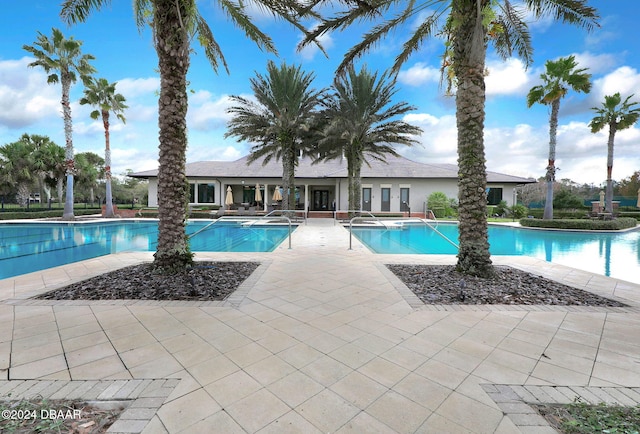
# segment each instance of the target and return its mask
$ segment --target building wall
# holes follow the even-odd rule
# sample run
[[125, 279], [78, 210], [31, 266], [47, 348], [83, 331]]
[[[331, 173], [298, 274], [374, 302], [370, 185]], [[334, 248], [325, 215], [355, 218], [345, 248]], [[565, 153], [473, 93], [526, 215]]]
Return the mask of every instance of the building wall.
[[[398, 178], [394, 179], [382, 178], [363, 178], [362, 183], [362, 188], [371, 188], [371, 212], [380, 212], [382, 204], [381, 199], [382, 187], [390, 187], [390, 212], [401, 212], [400, 197], [400, 188], [409, 188], [409, 206], [412, 213], [423, 212], [428, 196], [434, 192], [442, 192], [448, 197], [457, 199], [458, 189], [456, 179], [430, 179]], [[306, 205], [308, 209], [313, 209], [313, 195], [315, 190], [327, 190], [329, 194], [328, 202], [330, 209], [335, 201], [336, 210], [348, 210], [348, 180], [331, 178], [322, 179], [296, 178], [296, 184], [300, 192], [300, 202]], [[215, 184], [214, 203], [206, 205], [224, 205], [226, 190], [231, 185], [235, 203], [242, 202], [244, 185], [251, 186], [258, 184], [264, 189], [266, 184], [268, 190], [263, 200], [267, 205], [272, 203], [271, 196], [276, 187], [281, 185], [281, 179], [245, 179], [242, 185], [242, 180], [227, 178], [218, 178], [191, 180], [190, 183]], [[493, 184], [489, 183], [487, 188], [502, 189], [502, 199], [506, 201], [509, 206], [513, 205], [513, 194], [514, 184]], [[148, 207], [157, 207], [157, 178], [150, 178], [148, 186], [149, 191], [148, 200]]]

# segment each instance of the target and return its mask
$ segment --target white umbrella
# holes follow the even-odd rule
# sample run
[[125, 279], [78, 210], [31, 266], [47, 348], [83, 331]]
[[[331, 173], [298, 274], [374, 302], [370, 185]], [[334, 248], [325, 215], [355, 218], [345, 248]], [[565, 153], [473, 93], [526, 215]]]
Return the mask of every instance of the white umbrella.
[[262, 202], [262, 195], [261, 193], [259, 184], [256, 184], [255, 195], [255, 202], [259, 203]]
[[233, 204], [234, 203], [232, 190], [231, 186], [228, 186], [226, 194], [225, 203], [226, 206], [229, 206]]
[[640, 188], [638, 191], [638, 198], [636, 206], [639, 208], [640, 208]]
[[282, 200], [282, 196], [280, 191], [280, 187], [278, 186], [277, 186], [274, 192], [272, 199], [275, 201], [280, 201]]

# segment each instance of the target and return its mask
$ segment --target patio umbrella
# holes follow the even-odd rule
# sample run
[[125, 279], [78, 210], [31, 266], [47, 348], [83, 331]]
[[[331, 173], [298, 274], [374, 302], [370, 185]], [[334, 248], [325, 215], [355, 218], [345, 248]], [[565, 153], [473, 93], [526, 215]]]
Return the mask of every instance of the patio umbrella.
[[640, 188], [638, 191], [638, 198], [636, 206], [639, 208], [640, 208]]
[[259, 184], [256, 184], [255, 195], [255, 202], [259, 203], [262, 202], [262, 197]]
[[600, 209], [601, 213], [604, 209], [605, 203], [605, 192], [601, 190], [599, 194], [599, 201]]
[[225, 205], [228, 206], [232, 205], [234, 203], [232, 190], [231, 186], [228, 186], [225, 199]]
[[275, 201], [280, 201], [282, 200], [282, 196], [280, 191], [280, 187], [278, 186], [277, 186], [274, 192], [272, 199]]

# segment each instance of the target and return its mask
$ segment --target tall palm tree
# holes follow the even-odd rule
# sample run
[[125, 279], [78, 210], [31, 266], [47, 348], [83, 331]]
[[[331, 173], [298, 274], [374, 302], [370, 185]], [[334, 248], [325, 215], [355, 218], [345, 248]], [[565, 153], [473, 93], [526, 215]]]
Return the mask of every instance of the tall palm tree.
[[[188, 100], [187, 93], [187, 72], [190, 64], [191, 40], [196, 37], [204, 49], [205, 55], [216, 72], [221, 64], [228, 72], [227, 63], [213, 33], [198, 10], [196, 0], [134, 0], [133, 4], [137, 26], [142, 27], [148, 25], [152, 27], [160, 77], [159, 111], [158, 115], [159, 131], [158, 209], [159, 229], [157, 250], [154, 256], [154, 266], [158, 271], [169, 272], [183, 269], [191, 264], [193, 260], [185, 230], [189, 189], [185, 171], [187, 139], [186, 117]], [[272, 40], [252, 23], [246, 11], [247, 3], [224, 0], [215, 0], [217, 4], [231, 21], [262, 49], [269, 52], [276, 52]], [[61, 16], [66, 23], [84, 22], [92, 11], [110, 4], [110, 0], [63, 0]], [[265, 9], [296, 25], [286, 0], [254, 0]]]
[[378, 74], [369, 72], [364, 65], [358, 73], [351, 65], [345, 75], [337, 75], [334, 81], [332, 95], [324, 103], [323, 117], [327, 122], [319, 142], [319, 156], [315, 161], [323, 161], [345, 157], [347, 162], [349, 194], [349, 210], [361, 210], [361, 168], [364, 163], [369, 164], [367, 158], [383, 161], [386, 154], [398, 156], [392, 144], [401, 144], [409, 146], [419, 142], [415, 137], [421, 133], [421, 129], [396, 118], [416, 108], [403, 101], [392, 105], [392, 97], [396, 94], [395, 80], [391, 80], [386, 73], [378, 78]]
[[[489, 276], [494, 274], [489, 251], [486, 211], [486, 169], [483, 137], [485, 112], [485, 61], [488, 42], [492, 43], [497, 53], [504, 58], [516, 53], [528, 66], [532, 61], [532, 50], [530, 36], [524, 19], [527, 9], [535, 20], [547, 16], [590, 29], [596, 25], [597, 14], [594, 8], [587, 6], [587, 0], [526, 0], [517, 4], [509, 0], [428, 0], [418, 1], [386, 0], [341, 0], [348, 8], [325, 20], [307, 35], [303, 45], [328, 32], [345, 28], [355, 22], [366, 20], [374, 21], [374, 27], [363, 35], [363, 39], [347, 52], [338, 70], [342, 71], [355, 60], [367, 53], [392, 31], [411, 28], [410, 33], [395, 61], [392, 70], [397, 73], [403, 64], [431, 37], [442, 35], [446, 38], [442, 67], [446, 75], [456, 86], [456, 113], [458, 136], [459, 244], [457, 268], [464, 273], [481, 276]], [[334, 11], [336, 1], [314, 0], [308, 7], [317, 7], [329, 3]], [[416, 26], [417, 16], [421, 21]]]
[[638, 102], [630, 102], [633, 94], [622, 101], [620, 93], [616, 93], [606, 97], [601, 107], [593, 107], [592, 109], [596, 112], [596, 116], [592, 119], [589, 125], [592, 133], [596, 133], [609, 126], [607, 162], [607, 182], [605, 194], [605, 212], [613, 212], [613, 188], [612, 173], [614, 149], [614, 141], [616, 132], [631, 127], [637, 122], [640, 117], [640, 107], [634, 107]]
[[48, 84], [61, 83], [62, 91], [62, 97], [61, 101], [63, 112], [65, 138], [66, 190], [65, 205], [62, 220], [74, 220], [74, 214], [73, 206], [74, 202], [73, 192], [74, 170], [74, 152], [72, 134], [72, 120], [69, 96], [71, 86], [77, 81], [78, 77], [84, 82], [88, 80], [90, 75], [94, 73], [95, 69], [89, 62], [95, 58], [89, 54], [82, 54], [81, 48], [82, 42], [71, 37], [66, 39], [60, 30], [53, 28], [51, 39], [39, 32], [37, 39], [33, 46], [24, 45], [23, 48], [34, 56], [36, 60], [28, 65], [30, 67], [41, 66], [48, 75]]
[[578, 92], [590, 93], [591, 87], [591, 74], [586, 73], [587, 68], [579, 68], [574, 56], [560, 58], [555, 61], [547, 61], [545, 65], [546, 72], [540, 75], [543, 84], [535, 86], [530, 90], [527, 96], [527, 104], [529, 108], [536, 103], [551, 105], [549, 134], [550, 138], [549, 144], [548, 165], [546, 169], [546, 198], [543, 219], [553, 219], [553, 190], [556, 169], [555, 164], [558, 119], [561, 99], [571, 90]]
[[114, 213], [112, 200], [111, 177], [111, 159], [109, 121], [111, 111], [125, 124], [126, 120], [122, 112], [128, 107], [125, 103], [125, 96], [115, 92], [116, 83], [109, 83], [104, 77], [96, 80], [92, 80], [86, 86], [84, 92], [84, 97], [79, 100], [81, 105], [87, 104], [98, 107], [99, 109], [92, 111], [90, 115], [94, 120], [100, 117], [103, 123], [105, 138], [105, 180], [106, 196], [105, 217], [109, 218], [114, 217]]
[[228, 109], [233, 116], [228, 125], [228, 130], [224, 137], [236, 136], [239, 141], [254, 142], [248, 161], [250, 163], [262, 158], [265, 165], [273, 158], [281, 160], [283, 167], [283, 202], [289, 211], [295, 209], [295, 170], [300, 152], [308, 143], [314, 115], [325, 90], [317, 90], [311, 87], [315, 74], [304, 72], [300, 66], [289, 66], [283, 63], [278, 67], [272, 60], [267, 63], [267, 75], [256, 74], [250, 81], [256, 101], [234, 95], [229, 98], [236, 104]]

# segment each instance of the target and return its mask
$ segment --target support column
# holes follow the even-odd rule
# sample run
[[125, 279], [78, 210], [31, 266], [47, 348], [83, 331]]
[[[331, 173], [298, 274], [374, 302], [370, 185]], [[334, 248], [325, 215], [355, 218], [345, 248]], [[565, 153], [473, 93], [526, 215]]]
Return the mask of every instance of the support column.
[[309, 200], [309, 185], [307, 184], [305, 184], [305, 191], [304, 210], [305, 216], [307, 216], [308, 218]]

